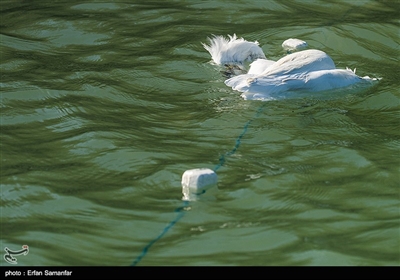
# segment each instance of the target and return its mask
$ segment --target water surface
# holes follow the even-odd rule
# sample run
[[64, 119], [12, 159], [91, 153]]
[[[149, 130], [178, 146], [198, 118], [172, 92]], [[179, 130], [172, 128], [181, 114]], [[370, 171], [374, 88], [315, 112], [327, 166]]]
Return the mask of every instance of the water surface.
[[[1, 7], [1, 247], [18, 250], [26, 243], [29, 247], [29, 255], [17, 257], [19, 265], [130, 265], [157, 236], [181, 213], [174, 211], [183, 205], [180, 180], [184, 170], [202, 167], [215, 168], [225, 154], [224, 164], [218, 170], [218, 189], [211, 190], [182, 210], [184, 214], [147, 252], [137, 265], [400, 265], [400, 237], [399, 70], [399, 1], [138, 1], [88, 2], [83, 4], [78, 1], [3, 1]], [[307, 41], [310, 47], [328, 52], [339, 68], [357, 68], [357, 75], [383, 78], [377, 85], [359, 92], [341, 92], [333, 96], [308, 96], [267, 102], [243, 100], [238, 93], [225, 86], [219, 67], [210, 63], [210, 56], [201, 45], [211, 34], [225, 35], [234, 33], [251, 41], [258, 40], [267, 57], [276, 60], [285, 55], [281, 47], [283, 41], [292, 37]], [[238, 149], [229, 154], [243, 132]]]

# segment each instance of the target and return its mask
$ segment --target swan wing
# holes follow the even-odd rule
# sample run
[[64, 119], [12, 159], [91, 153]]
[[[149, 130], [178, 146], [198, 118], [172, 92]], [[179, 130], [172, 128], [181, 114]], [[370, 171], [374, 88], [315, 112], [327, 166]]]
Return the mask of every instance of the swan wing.
[[282, 75], [286, 75], [304, 73], [314, 71], [335, 69], [335, 65], [333, 61], [327, 54], [322, 51], [313, 49], [311, 50], [306, 50], [290, 54], [280, 59], [260, 74], [261, 76]]
[[248, 72], [248, 74], [260, 74], [264, 72], [264, 71], [275, 63], [275, 61], [264, 59], [258, 59], [256, 60], [250, 64], [250, 68]]
[[305, 74], [292, 75], [274, 76], [258, 76], [251, 74], [245, 74], [243, 75], [235, 76], [225, 81], [225, 84], [233, 89], [241, 92], [260, 93], [274, 94], [290, 90], [295, 90], [303, 88], [306, 80]]

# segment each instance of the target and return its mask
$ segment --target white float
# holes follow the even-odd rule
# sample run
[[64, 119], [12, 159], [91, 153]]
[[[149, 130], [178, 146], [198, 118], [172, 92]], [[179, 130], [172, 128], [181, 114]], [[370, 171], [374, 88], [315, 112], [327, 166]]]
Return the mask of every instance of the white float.
[[208, 189], [213, 186], [217, 185], [217, 174], [213, 170], [206, 168], [200, 168], [194, 169], [187, 170], [183, 173], [181, 182], [182, 186], [183, 200], [194, 200], [200, 194], [204, 193]]
[[290, 39], [285, 40], [282, 44], [282, 48], [287, 51], [298, 51], [307, 48], [308, 44], [304, 41], [297, 39], [290, 38]]

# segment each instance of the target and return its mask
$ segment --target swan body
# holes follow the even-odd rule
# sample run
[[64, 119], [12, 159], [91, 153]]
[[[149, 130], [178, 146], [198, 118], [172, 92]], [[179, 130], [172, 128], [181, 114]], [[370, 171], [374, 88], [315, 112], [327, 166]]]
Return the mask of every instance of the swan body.
[[235, 90], [242, 92], [242, 97], [245, 99], [274, 99], [276, 95], [284, 93], [303, 92], [320, 92], [350, 86], [365, 80], [357, 75], [351, 70], [339, 69], [332, 69], [330, 70], [325, 70], [313, 71], [304, 73], [286, 74], [280, 75], [278, 78], [276, 75], [262, 76], [250, 74], [246, 74], [233, 77], [225, 81], [225, 84]]
[[248, 74], [256, 74], [264, 72], [264, 71], [275, 63], [275, 61], [264, 59], [257, 59], [250, 64], [250, 68], [248, 72]]
[[[369, 76], [361, 77], [355, 74], [355, 70], [345, 69], [336, 69], [334, 62], [325, 52], [313, 49], [295, 52], [283, 57], [277, 61], [267, 60], [257, 42], [247, 42], [243, 38], [237, 39], [236, 35], [232, 35], [228, 40], [221, 36], [214, 36], [210, 41], [210, 46], [203, 44], [205, 48], [211, 55], [214, 62], [218, 64], [239, 64], [242, 70], [244, 61], [253, 61], [248, 72], [232, 76], [224, 82], [225, 84], [235, 90], [242, 92], [242, 97], [246, 99], [271, 99], [280, 94], [288, 92], [316, 92], [325, 91], [348, 87], [360, 83], [368, 83], [378, 79], [371, 79]], [[297, 39], [288, 39], [281, 45], [286, 49], [292, 51], [296, 51], [306, 47], [307, 43]]]
[[335, 69], [335, 65], [332, 59], [325, 53], [321, 51], [312, 49], [310, 50], [306, 50], [290, 54], [280, 59], [267, 68], [262, 72], [258, 74], [260, 75], [269, 76], [273, 75], [278, 76], [288, 74], [292, 74], [308, 72], [313, 71], [324, 70], [328, 70]]

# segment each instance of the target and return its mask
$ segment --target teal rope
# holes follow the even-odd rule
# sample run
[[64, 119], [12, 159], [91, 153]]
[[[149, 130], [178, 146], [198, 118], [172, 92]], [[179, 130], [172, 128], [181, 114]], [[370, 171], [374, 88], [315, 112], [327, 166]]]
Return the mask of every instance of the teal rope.
[[[175, 209], [174, 212], [178, 213], [177, 217], [170, 222], [162, 231], [159, 235], [147, 244], [143, 249], [140, 255], [132, 262], [131, 266], [136, 266], [148, 252], [151, 246], [164, 236], [185, 214], [184, 209], [189, 205], [190, 201], [184, 201], [182, 206]], [[226, 163], [226, 158], [234, 154], [237, 150], [241, 144], [241, 140], [246, 133], [252, 121], [260, 115], [266, 103], [265, 103], [259, 107], [255, 115], [251, 120], [247, 121], [243, 128], [242, 132], [236, 139], [234, 148], [230, 151], [222, 155], [219, 159], [219, 163], [214, 167], [213, 171], [215, 172]], [[202, 193], [201, 194], [205, 193], [205, 191]]]
[[251, 120], [247, 121], [243, 128], [243, 130], [236, 140], [236, 143], [233, 149], [230, 151], [222, 155], [221, 156], [219, 159], [219, 164], [215, 166], [216, 167], [212, 170], [215, 172], [221, 167], [223, 166], [226, 160], [226, 157], [233, 155], [236, 152], [239, 147], [240, 146], [242, 137], [245, 135], [251, 122], [259, 116], [263, 110], [264, 107], [266, 103], [262, 104], [257, 110], [255, 115]]
[[249, 124], [250, 126], [251, 121], [250, 119], [245, 125], [243, 129], [243, 131], [238, 137], [236, 140], [236, 143], [233, 149], [230, 151], [222, 155], [221, 156], [219, 159], [219, 164], [215, 166], [216, 167], [212, 170], [215, 172], [221, 167], [223, 166], [226, 160], [226, 157], [233, 155], [237, 150], [239, 147], [240, 146], [242, 137], [244, 136], [247, 131]]
[[132, 266], [136, 266], [147, 253], [151, 246], [165, 235], [172, 226], [176, 223], [183, 217], [185, 212], [183, 212], [184, 208], [188, 206], [189, 202], [185, 200], [183, 206], [176, 208], [174, 212], [178, 212], [179, 213], [177, 217], [168, 224], [158, 236], [147, 244], [143, 249], [140, 255], [135, 259], [131, 265]]

